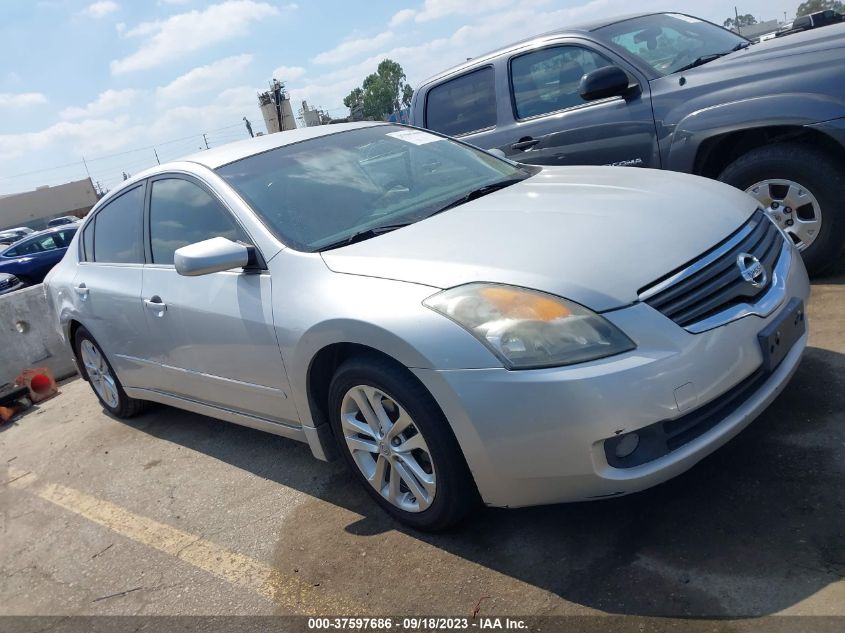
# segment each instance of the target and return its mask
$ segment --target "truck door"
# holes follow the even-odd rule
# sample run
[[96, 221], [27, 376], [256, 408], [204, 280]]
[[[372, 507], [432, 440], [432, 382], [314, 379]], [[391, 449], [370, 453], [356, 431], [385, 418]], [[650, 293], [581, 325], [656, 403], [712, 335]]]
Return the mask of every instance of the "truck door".
[[544, 165], [619, 165], [649, 167], [661, 167], [647, 80], [637, 77], [632, 68], [622, 67], [640, 88], [627, 97], [614, 97], [587, 102], [580, 95], [580, 83], [582, 76], [594, 70], [616, 63], [608, 52], [599, 50], [581, 40], [569, 40], [551, 44], [542, 48], [512, 54], [505, 64], [500, 65], [501, 82], [497, 85], [500, 102], [498, 126], [493, 130], [473, 136], [472, 142], [487, 148], [499, 148], [510, 158], [520, 162]]

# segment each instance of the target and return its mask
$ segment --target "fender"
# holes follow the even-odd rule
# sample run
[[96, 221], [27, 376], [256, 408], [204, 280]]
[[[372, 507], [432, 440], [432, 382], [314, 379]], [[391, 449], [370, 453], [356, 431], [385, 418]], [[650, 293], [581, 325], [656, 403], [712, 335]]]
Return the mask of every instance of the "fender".
[[784, 93], [740, 100], [721, 104], [695, 111], [680, 119], [670, 137], [670, 143], [663, 166], [674, 171], [693, 173], [697, 153], [705, 140], [733, 132], [777, 126], [802, 127], [845, 116], [845, 101], [828, 95], [801, 93]]
[[[313, 360], [320, 351], [334, 344], [345, 343], [361, 345], [378, 351], [411, 369], [422, 368], [430, 369], [443, 365], [441, 355], [443, 348], [438, 344], [433, 345], [428, 354], [410, 341], [411, 337], [397, 334], [379, 325], [351, 318], [336, 318], [316, 324], [303, 334], [290, 359], [285, 359], [293, 396], [303, 427], [316, 427], [309, 407], [307, 378]], [[454, 328], [458, 330], [455, 334], [460, 337], [472, 337], [455, 324], [432, 312], [433, 321], [437, 323], [439, 334], [433, 331], [425, 319], [418, 320], [416, 324], [419, 330], [429, 332], [434, 341], [452, 338], [446, 333]], [[492, 354], [481, 345], [469, 344], [469, 348], [473, 353], [457, 354], [468, 358], [474, 356], [472, 365], [484, 367], [497, 366], [498, 362]], [[427, 337], [423, 333], [421, 341]]]

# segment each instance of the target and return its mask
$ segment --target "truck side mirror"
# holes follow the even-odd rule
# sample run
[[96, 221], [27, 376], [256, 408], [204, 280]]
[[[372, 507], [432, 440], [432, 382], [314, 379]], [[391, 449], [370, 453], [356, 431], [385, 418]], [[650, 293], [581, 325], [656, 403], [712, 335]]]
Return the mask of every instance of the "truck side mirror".
[[617, 96], [623, 96], [629, 91], [629, 77], [620, 67], [611, 65], [600, 68], [586, 74], [581, 78], [580, 87], [580, 95], [585, 101], [589, 101]]

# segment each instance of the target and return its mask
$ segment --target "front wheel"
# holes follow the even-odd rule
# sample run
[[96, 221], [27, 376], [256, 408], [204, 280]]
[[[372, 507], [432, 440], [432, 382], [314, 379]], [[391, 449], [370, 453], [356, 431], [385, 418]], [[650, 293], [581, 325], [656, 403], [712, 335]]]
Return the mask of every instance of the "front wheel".
[[761, 207], [787, 234], [799, 250], [809, 272], [816, 275], [835, 262], [845, 246], [845, 169], [833, 156], [810, 145], [798, 143], [781, 143], [757, 148], [739, 157], [722, 172], [718, 179], [747, 192], [758, 200]]
[[82, 365], [81, 369], [104, 408], [113, 415], [120, 418], [130, 418], [142, 411], [146, 403], [141, 400], [134, 399], [127, 396], [120, 382], [102, 350], [88, 330], [79, 326], [74, 337], [77, 354]]
[[441, 530], [456, 524], [478, 504], [478, 495], [471, 475], [458, 444], [444, 416], [427, 390], [404, 368], [379, 357], [364, 357], [347, 360], [336, 372], [329, 389], [330, 420], [340, 450], [349, 466], [376, 502], [396, 519], [414, 528], [424, 530]]

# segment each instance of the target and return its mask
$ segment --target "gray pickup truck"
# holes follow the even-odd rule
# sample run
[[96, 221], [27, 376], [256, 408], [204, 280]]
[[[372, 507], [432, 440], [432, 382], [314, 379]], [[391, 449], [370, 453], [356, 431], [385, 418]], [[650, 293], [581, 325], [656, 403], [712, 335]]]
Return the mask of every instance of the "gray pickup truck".
[[447, 134], [486, 149], [497, 149], [514, 161], [544, 165], [593, 164], [650, 167], [686, 172], [721, 180], [749, 192], [797, 244], [811, 273], [817, 273], [836, 260], [845, 248], [845, 23], [754, 44], [730, 31], [694, 17], [677, 13], [656, 13], [619, 18], [545, 34], [471, 60], [423, 82], [415, 92], [411, 108], [411, 124]]

